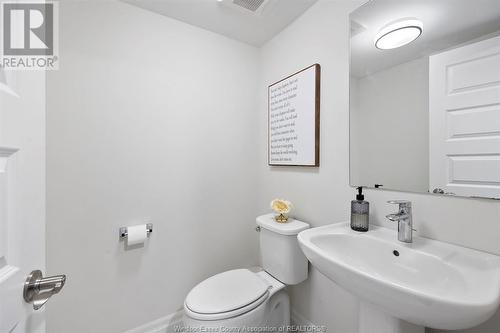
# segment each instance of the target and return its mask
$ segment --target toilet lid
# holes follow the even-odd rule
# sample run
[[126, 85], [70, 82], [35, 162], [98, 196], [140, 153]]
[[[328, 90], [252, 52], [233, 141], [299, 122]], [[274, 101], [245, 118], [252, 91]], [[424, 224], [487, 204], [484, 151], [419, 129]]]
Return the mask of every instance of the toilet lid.
[[269, 287], [265, 282], [254, 273], [246, 269], [237, 269], [224, 272], [213, 276], [203, 281], [193, 288], [186, 297], [185, 304], [191, 311], [202, 314], [215, 314], [232, 311], [246, 306], [256, 301], [266, 293]]

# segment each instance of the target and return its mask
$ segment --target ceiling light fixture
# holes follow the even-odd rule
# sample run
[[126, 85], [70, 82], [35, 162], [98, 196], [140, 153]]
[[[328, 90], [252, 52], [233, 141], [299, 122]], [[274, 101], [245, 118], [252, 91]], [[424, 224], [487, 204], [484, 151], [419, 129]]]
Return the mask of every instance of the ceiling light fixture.
[[417, 19], [411, 18], [406, 18], [388, 24], [378, 32], [375, 38], [375, 46], [379, 49], [386, 50], [400, 47], [410, 43], [416, 39], [422, 34], [423, 28], [422, 22]]

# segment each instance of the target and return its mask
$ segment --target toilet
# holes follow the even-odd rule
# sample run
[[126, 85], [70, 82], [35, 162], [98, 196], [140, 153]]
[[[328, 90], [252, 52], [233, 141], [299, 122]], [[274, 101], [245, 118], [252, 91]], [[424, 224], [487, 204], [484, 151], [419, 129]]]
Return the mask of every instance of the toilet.
[[258, 328], [259, 332], [265, 331], [267, 326], [271, 329], [290, 325], [290, 307], [289, 298], [284, 288], [288, 285], [295, 285], [307, 279], [308, 273], [308, 261], [300, 249], [297, 238], [299, 232], [309, 228], [309, 224], [291, 218], [287, 223], [279, 223], [275, 221], [273, 214], [259, 216], [256, 220], [258, 227], [260, 242], [260, 253], [262, 270], [250, 270], [244, 268], [226, 271], [210, 277], [196, 285], [188, 294], [184, 302], [183, 324], [188, 331], [197, 332], [213, 328], [219, 331], [227, 331], [245, 327], [249, 330]]

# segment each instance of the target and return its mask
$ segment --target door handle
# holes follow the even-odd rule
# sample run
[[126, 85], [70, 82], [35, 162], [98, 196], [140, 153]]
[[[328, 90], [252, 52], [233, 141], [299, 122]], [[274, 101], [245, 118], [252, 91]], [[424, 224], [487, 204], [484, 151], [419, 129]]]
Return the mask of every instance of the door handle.
[[28, 276], [26, 280], [24, 286], [23, 295], [25, 302], [33, 304], [33, 309], [36, 310], [40, 309], [49, 299], [52, 296], [60, 292], [64, 285], [66, 280], [66, 275], [61, 275], [53, 276], [44, 278], [42, 272], [39, 270], [33, 270]]

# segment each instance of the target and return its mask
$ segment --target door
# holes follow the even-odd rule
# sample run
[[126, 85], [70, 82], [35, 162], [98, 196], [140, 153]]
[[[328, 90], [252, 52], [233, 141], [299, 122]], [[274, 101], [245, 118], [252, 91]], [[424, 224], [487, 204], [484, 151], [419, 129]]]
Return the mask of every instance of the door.
[[45, 267], [45, 73], [41, 71], [0, 72], [0, 332], [25, 333], [41, 333], [45, 331], [45, 325], [43, 311], [34, 311], [33, 305], [25, 302], [23, 298], [23, 287], [27, 276], [33, 270], [39, 269], [43, 271]]
[[430, 56], [429, 90], [430, 130], [430, 190], [441, 189], [445, 192], [463, 196], [476, 196], [500, 198], [500, 36]]

